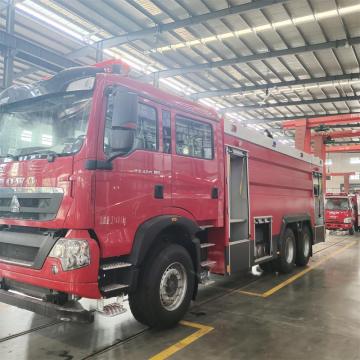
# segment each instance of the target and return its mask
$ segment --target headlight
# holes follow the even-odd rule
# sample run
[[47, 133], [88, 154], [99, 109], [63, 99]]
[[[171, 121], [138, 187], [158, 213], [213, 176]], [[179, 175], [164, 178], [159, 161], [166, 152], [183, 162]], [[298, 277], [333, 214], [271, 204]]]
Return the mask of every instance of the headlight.
[[56, 243], [50, 252], [49, 257], [57, 258], [61, 261], [62, 269], [65, 271], [71, 270], [79, 268], [86, 266], [90, 264], [90, 254], [88, 242], [85, 240], [72, 239], [60, 238]]
[[352, 218], [350, 217], [346, 218], [344, 218], [344, 223], [348, 224], [352, 222]]

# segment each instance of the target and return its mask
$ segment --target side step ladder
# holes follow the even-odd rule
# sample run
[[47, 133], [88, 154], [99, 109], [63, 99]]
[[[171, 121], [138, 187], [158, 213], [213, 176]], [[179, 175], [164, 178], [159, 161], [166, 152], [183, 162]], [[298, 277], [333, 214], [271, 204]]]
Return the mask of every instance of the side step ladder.
[[[116, 297], [112, 297], [108, 299], [102, 299], [98, 301], [97, 310], [101, 315], [111, 317], [119, 315], [124, 313], [127, 311], [123, 304], [123, 295], [117, 296], [115, 292]], [[132, 266], [132, 264], [127, 262], [117, 261], [106, 263], [100, 265], [100, 269], [105, 272], [110, 272], [116, 270], [128, 268]], [[99, 289], [103, 294], [107, 295], [120, 290], [128, 288], [128, 284], [115, 283], [111, 283], [103, 286]]]

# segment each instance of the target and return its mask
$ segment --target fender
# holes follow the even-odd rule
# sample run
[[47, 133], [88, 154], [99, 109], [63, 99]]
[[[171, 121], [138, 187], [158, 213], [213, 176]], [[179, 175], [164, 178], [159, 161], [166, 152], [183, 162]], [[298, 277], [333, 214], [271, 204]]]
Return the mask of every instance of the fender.
[[295, 223], [304, 222], [308, 222], [310, 226], [310, 231], [313, 232], [311, 221], [311, 216], [308, 214], [296, 214], [298, 215], [294, 215], [284, 216], [283, 219], [280, 234], [280, 239], [283, 237], [285, 230], [288, 224]]
[[200, 279], [200, 260], [201, 256], [200, 251], [200, 241], [194, 235], [202, 229], [193, 221], [187, 218], [176, 215], [162, 215], [153, 218], [140, 225], [136, 233], [132, 250], [129, 259], [130, 262], [134, 267], [132, 272], [130, 291], [134, 291], [137, 286], [138, 278], [141, 265], [144, 263], [146, 256], [153, 246], [155, 246], [158, 235], [165, 229], [175, 226], [180, 227], [189, 233], [191, 241], [194, 247], [194, 254], [190, 254], [192, 257], [195, 269], [196, 278], [193, 295], [193, 299], [195, 299]]
[[176, 215], [162, 215], [153, 218], [140, 225], [136, 233], [133, 246], [129, 260], [134, 266], [138, 267], [142, 265], [148, 252], [155, 243], [158, 236], [164, 229], [169, 228], [173, 226], [177, 226], [182, 228], [188, 232], [191, 238], [192, 243], [195, 245], [195, 249], [198, 249], [198, 255], [200, 260], [200, 245], [199, 240], [195, 238], [195, 234], [202, 229], [193, 221], [187, 218]]

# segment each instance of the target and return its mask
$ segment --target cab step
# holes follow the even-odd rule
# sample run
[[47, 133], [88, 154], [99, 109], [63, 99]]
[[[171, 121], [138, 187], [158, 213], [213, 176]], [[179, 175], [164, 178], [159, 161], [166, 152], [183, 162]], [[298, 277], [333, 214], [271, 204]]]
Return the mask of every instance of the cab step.
[[124, 284], [108, 284], [110, 285], [103, 286], [100, 290], [105, 293], [119, 290], [124, 289], [128, 287], [128, 285]]
[[210, 247], [215, 246], [215, 243], [201, 243], [200, 246], [202, 248], [206, 248]]
[[208, 286], [214, 283], [216, 281], [211, 280], [210, 275], [210, 271], [207, 269], [205, 269], [201, 271], [200, 276], [200, 284], [203, 286]]
[[204, 261], [202, 261], [200, 265], [202, 266], [200, 267], [207, 268], [214, 266], [216, 263], [216, 261], [206, 260]]
[[114, 303], [108, 304], [104, 306], [103, 307], [100, 311], [99, 309], [98, 311], [101, 315], [109, 317], [113, 317], [124, 313], [127, 311], [126, 309], [123, 305], [116, 302]]
[[130, 263], [118, 261], [116, 262], [106, 263], [101, 265], [100, 268], [101, 270], [105, 271], [117, 269], [123, 268], [130, 267], [133, 265]]

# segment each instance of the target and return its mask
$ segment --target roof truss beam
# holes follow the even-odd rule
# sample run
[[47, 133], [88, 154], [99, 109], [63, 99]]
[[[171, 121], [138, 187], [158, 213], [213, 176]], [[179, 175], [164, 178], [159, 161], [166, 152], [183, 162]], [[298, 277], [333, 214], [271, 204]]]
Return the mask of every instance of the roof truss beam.
[[[202, 23], [214, 19], [223, 18], [231, 15], [247, 13], [247, 12], [264, 8], [276, 4], [282, 4], [287, 2], [290, 0], [256, 0], [243, 4], [230, 7], [224, 9], [190, 17], [182, 20], [175, 21], [165, 24], [161, 24], [145, 29], [117, 36], [107, 39], [101, 41], [103, 49], [114, 47], [134, 41], [142, 39], [178, 29], [182, 27], [190, 26]], [[82, 57], [93, 54], [96, 49], [97, 43], [84, 47], [76, 51], [71, 54], [72, 58]]]
[[[293, 129], [299, 126], [303, 126], [304, 124], [303, 120], [307, 120], [306, 125], [307, 128], [316, 128], [322, 125], [331, 125], [340, 124], [342, 125], [351, 123], [355, 123], [360, 121], [360, 113], [350, 113], [346, 114], [331, 115], [315, 116], [309, 116], [295, 117], [289, 118], [289, 121], [287, 121], [283, 124], [283, 128], [288, 129]], [[284, 118], [283, 120], [288, 120]]]
[[345, 131], [337, 131], [329, 132], [325, 134], [322, 134], [332, 139], [342, 138], [346, 138], [359, 137], [360, 135], [360, 130], [349, 130]]
[[[342, 113], [332, 115], [321, 113], [315, 113], [307, 114], [292, 116], [276, 116], [268, 118], [260, 118], [248, 119], [244, 120], [244, 123], [249, 124], [258, 124], [278, 122], [284, 122], [283, 125], [284, 128], [293, 129], [298, 124], [299, 120], [303, 121], [308, 119], [309, 120], [319, 120], [324, 119], [325, 124], [327, 122], [331, 124], [336, 123], [335, 121], [329, 121], [328, 119], [341, 117], [342, 116], [346, 116], [350, 121], [347, 122], [360, 122], [360, 114], [353, 113], [347, 112], [340, 112]], [[320, 122], [315, 125], [310, 125], [310, 127], [317, 127], [322, 123]], [[354, 116], [354, 120], [351, 120], [351, 115]], [[338, 123], [341, 121], [336, 122]]]
[[293, 48], [289, 48], [281, 50], [271, 51], [263, 53], [238, 57], [231, 59], [223, 60], [188, 66], [163, 70], [150, 74], [150, 76], [156, 76], [164, 78], [168, 77], [172, 77], [184, 74], [208, 70], [221, 67], [228, 66], [262, 60], [297, 54], [329, 49], [342, 48], [355, 45], [360, 44], [360, 37], [354, 37], [354, 38], [331, 41], [310, 45], [306, 45]]
[[275, 108], [280, 107], [295, 106], [308, 105], [324, 103], [330, 103], [346, 101], [358, 101], [360, 98], [360, 96], [356, 95], [354, 96], [336, 97], [317, 99], [313, 99], [296, 101], [292, 101], [273, 103], [268, 103], [263, 105], [261, 104], [253, 105], [249, 105], [230, 107], [222, 109], [221, 112], [241, 112], [251, 110], [257, 110]]
[[200, 92], [192, 94], [191, 97], [192, 99], [197, 100], [203, 98], [219, 97], [224, 96], [236, 94], [241, 94], [247, 92], [251, 92], [261, 90], [265, 91], [296, 86], [303, 86], [315, 84], [319, 85], [334, 82], [350, 80], [360, 80], [360, 73], [355, 73], [353, 74], [347, 74], [306, 79], [302, 80], [296, 80], [273, 83], [261, 84], [259, 85], [243, 86], [235, 88], [231, 88]]
[[51, 70], [56, 70], [58, 71], [62, 69], [77, 66], [80, 64], [55, 52], [46, 49], [38, 45], [27, 40], [8, 33], [6, 31], [0, 30], [0, 47], [4, 49], [13, 49], [15, 52], [15, 56], [27, 61], [34, 62], [34, 64], [41, 63], [43, 67], [49, 68]]
[[360, 152], [360, 144], [356, 144], [354, 145], [330, 146], [326, 146], [326, 152], [329, 153], [333, 153], [352, 152]]

